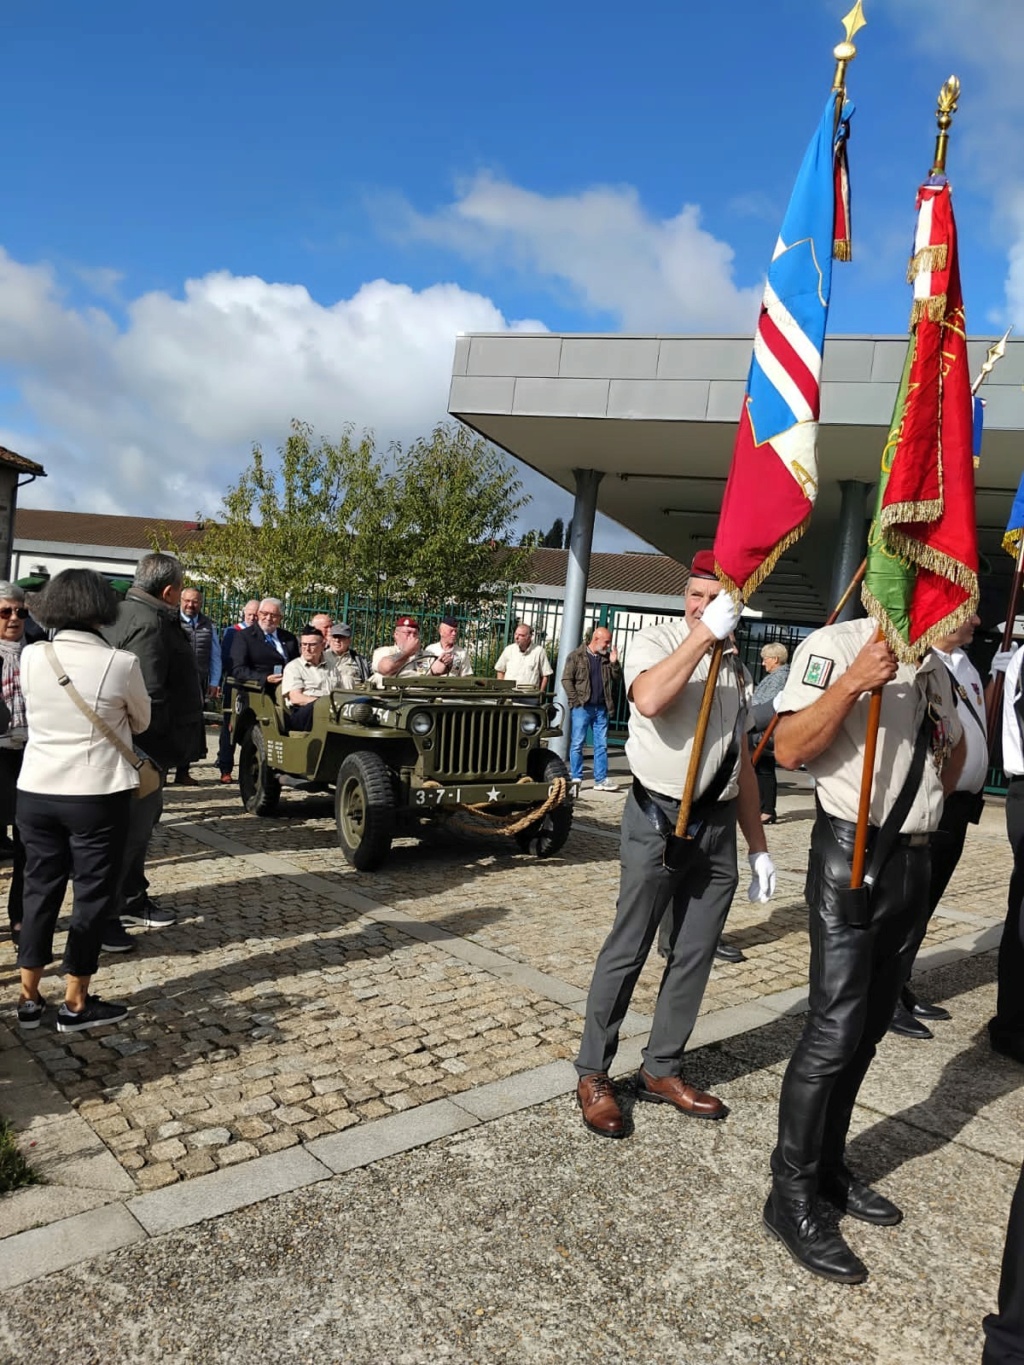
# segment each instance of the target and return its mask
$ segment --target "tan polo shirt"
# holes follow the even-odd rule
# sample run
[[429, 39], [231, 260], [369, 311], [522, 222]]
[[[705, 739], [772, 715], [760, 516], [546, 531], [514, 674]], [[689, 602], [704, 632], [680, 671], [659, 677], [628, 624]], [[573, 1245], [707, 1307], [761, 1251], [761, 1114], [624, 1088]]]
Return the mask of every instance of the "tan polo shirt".
[[[870, 825], [881, 826], [908, 774], [917, 733], [928, 704], [933, 704], [947, 743], [956, 744], [963, 730], [954, 704], [949, 674], [943, 665], [929, 654], [919, 667], [900, 664], [896, 678], [884, 687], [869, 818]], [[781, 712], [797, 712], [813, 704], [850, 666], [864, 645], [873, 639], [878, 629], [870, 617], [820, 629], [798, 646], [777, 708]], [[846, 717], [833, 743], [818, 757], [805, 765], [815, 779], [818, 799], [827, 813], [853, 823], [857, 818], [870, 694], [864, 693]], [[926, 758], [922, 782], [901, 831], [905, 833], [929, 833], [937, 829], [943, 806], [941, 779], [932, 754]]]
[[285, 666], [280, 686], [282, 695], [285, 699], [285, 704], [290, 710], [291, 704], [287, 699], [291, 691], [300, 689], [308, 696], [317, 698], [330, 694], [334, 685], [334, 670], [324, 663], [316, 665], [301, 658], [292, 660]]
[[[680, 800], [689, 765], [692, 742], [710, 662], [710, 653], [702, 658], [677, 699], [656, 718], [643, 717], [631, 703], [628, 737], [625, 750], [632, 772], [647, 789]], [[732, 655], [722, 659], [695, 791], [696, 800], [705, 792], [725, 758], [742, 705], [742, 696]], [[683, 618], [641, 630], [629, 644], [624, 665], [627, 694], [631, 694], [634, 681], [642, 673], [671, 654], [689, 637], [690, 629]], [[734, 799], [738, 792], [739, 756], [720, 801]], [[747, 719], [742, 728], [750, 728]]]
[[371, 660], [372, 673], [369, 684], [374, 687], [381, 687], [397, 677], [406, 677], [425, 674], [429, 668], [432, 660], [423, 650], [410, 658], [397, 674], [385, 676], [379, 673], [378, 664], [381, 659], [394, 656], [402, 652], [396, 644], [380, 646], [374, 650]]
[[510, 680], [525, 688], [538, 688], [541, 684], [542, 680], [552, 675], [553, 669], [543, 646], [539, 644], [532, 645], [526, 652], [522, 651], [514, 641], [501, 654], [495, 664], [495, 673], [504, 673], [506, 681]]
[[[454, 647], [452, 664], [447, 676], [453, 677], [468, 676], [472, 675], [472, 668], [467, 650], [461, 647]], [[426, 647], [425, 653], [435, 659], [439, 658], [444, 653], [442, 644], [438, 641]], [[429, 670], [431, 664], [427, 663], [425, 671]]]

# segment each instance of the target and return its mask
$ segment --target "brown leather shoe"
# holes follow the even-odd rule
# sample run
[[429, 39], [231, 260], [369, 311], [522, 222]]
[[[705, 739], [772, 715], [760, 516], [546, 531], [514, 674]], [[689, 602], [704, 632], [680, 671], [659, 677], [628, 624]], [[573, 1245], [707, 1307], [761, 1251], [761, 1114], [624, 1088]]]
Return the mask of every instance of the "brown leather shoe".
[[625, 1122], [611, 1080], [606, 1073], [595, 1073], [581, 1078], [578, 1084], [576, 1094], [585, 1126], [598, 1135], [611, 1138], [622, 1138], [625, 1134]]
[[678, 1076], [660, 1078], [652, 1077], [642, 1067], [638, 1073], [637, 1096], [640, 1101], [668, 1103], [687, 1116], [714, 1120], [723, 1119], [729, 1112], [727, 1107], [721, 1100], [686, 1083]]

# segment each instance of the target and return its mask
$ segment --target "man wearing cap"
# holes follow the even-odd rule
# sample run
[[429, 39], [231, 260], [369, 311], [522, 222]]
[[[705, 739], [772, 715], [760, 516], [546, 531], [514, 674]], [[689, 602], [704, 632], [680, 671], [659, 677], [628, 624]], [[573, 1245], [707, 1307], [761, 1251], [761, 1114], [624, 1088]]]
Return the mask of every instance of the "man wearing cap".
[[741, 678], [731, 658], [722, 659], [699, 769], [692, 812], [690, 856], [682, 867], [666, 868], [666, 833], [674, 831], [713, 647], [732, 633], [741, 609], [715, 578], [711, 552], [700, 552], [691, 566], [683, 620], [671, 620], [636, 633], [624, 668], [630, 715], [626, 753], [635, 779], [623, 812], [620, 854], [620, 890], [613, 927], [597, 959], [587, 1003], [585, 1025], [576, 1067], [579, 1077], [577, 1097], [586, 1127], [599, 1135], [616, 1139], [625, 1136], [624, 1118], [608, 1074], [630, 999], [663, 917], [668, 920], [667, 957], [637, 1084], [639, 1100], [669, 1104], [686, 1116], [712, 1120], [726, 1117], [723, 1101], [684, 1082], [681, 1073], [684, 1053], [710, 975], [715, 949], [737, 885], [736, 828], [738, 820], [750, 850], [752, 900], [768, 901], [777, 879], [760, 818], [757, 785], [744, 737], [748, 723]]
[[439, 640], [427, 646], [425, 653], [432, 656], [435, 661], [430, 664], [428, 670], [431, 675], [459, 677], [471, 675], [472, 669], [467, 649], [456, 647], [458, 620], [452, 616], [444, 616], [439, 623]]
[[419, 621], [410, 616], [399, 616], [394, 629], [394, 644], [390, 646], [380, 646], [374, 650], [371, 664], [373, 675], [370, 681], [377, 685], [383, 680], [399, 676], [422, 675], [427, 671], [433, 661], [428, 659], [421, 646]]
[[[860, 1283], [868, 1271], [832, 1223], [821, 1220], [815, 1203], [819, 1198], [852, 1217], [884, 1227], [902, 1221], [901, 1209], [852, 1173], [844, 1160], [848, 1129], [861, 1084], [890, 1021], [902, 983], [900, 949], [930, 893], [930, 836], [938, 827], [945, 793], [955, 788], [964, 757], [963, 727], [954, 704], [949, 672], [931, 653], [918, 666], [900, 664], [869, 618], [819, 629], [800, 645], [777, 703], [776, 760], [788, 770], [804, 765], [815, 780], [817, 815], [812, 831], [805, 894], [809, 909], [810, 957], [810, 1007], [801, 1037], [787, 1067], [780, 1095], [777, 1143], [771, 1158], [772, 1187], [763, 1214], [765, 1226], [807, 1271], [841, 1283]], [[868, 817], [870, 830], [863, 888], [849, 889], [871, 691], [881, 688], [881, 714]]]
[[356, 690], [369, 680], [373, 670], [369, 660], [353, 649], [351, 644], [353, 631], [352, 626], [345, 622], [336, 622], [330, 628], [327, 639], [329, 651], [325, 656], [325, 663], [336, 671], [337, 676], [336, 685], [346, 690]]
[[532, 627], [522, 622], [516, 626], [512, 643], [506, 647], [495, 663], [496, 676], [501, 680], [508, 678], [522, 688], [547, 690], [553, 670], [544, 647], [540, 644], [534, 645]]
[[336, 683], [336, 671], [324, 662], [324, 640], [318, 629], [310, 623], [299, 632], [300, 656], [285, 665], [281, 685], [281, 693], [285, 700], [286, 724], [289, 732], [302, 732], [312, 730], [313, 712], [316, 701], [329, 695]]

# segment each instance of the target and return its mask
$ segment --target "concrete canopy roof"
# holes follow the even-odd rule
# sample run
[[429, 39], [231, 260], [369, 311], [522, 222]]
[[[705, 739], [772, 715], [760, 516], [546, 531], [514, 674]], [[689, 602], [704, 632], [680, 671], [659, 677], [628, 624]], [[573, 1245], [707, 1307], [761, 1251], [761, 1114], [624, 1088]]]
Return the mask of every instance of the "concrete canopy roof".
[[[502, 333], [465, 335], [457, 340], [449, 402], [450, 413], [571, 493], [575, 467], [603, 470], [597, 509], [682, 564], [713, 539], [750, 360], [751, 338], [730, 336], [689, 337]], [[815, 623], [828, 614], [842, 479], [874, 484], [906, 353], [906, 337], [848, 337], [830, 338], [825, 351], [819, 443], [819, 494], [811, 527], [777, 567], [750, 605], [770, 618]], [[976, 478], [980, 549], [991, 567], [982, 590], [995, 611], [1004, 610], [1012, 563], [999, 545], [1024, 463], [1024, 342], [1012, 342], [982, 390], [986, 402], [984, 451]], [[992, 339], [970, 342], [971, 373], [977, 375]]]

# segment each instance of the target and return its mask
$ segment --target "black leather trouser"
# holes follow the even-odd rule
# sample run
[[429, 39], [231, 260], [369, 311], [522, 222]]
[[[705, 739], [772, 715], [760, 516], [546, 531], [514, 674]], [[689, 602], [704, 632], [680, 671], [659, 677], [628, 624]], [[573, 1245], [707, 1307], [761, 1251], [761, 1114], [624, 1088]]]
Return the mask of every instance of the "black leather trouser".
[[[846, 925], [837, 906], [837, 881], [826, 860], [827, 816], [819, 812], [812, 834], [807, 885], [810, 943], [810, 1008], [804, 1030], [786, 1070], [780, 1100], [778, 1141], [770, 1162], [775, 1186], [788, 1199], [812, 1199], [822, 1176], [841, 1168], [848, 1129], [859, 1088], [889, 1023], [901, 985], [900, 948], [929, 891], [930, 851], [927, 844], [896, 844], [873, 889], [871, 923], [862, 929]], [[837, 838], [849, 858], [853, 846], [852, 827], [833, 822]]]
[[916, 957], [926, 935], [930, 920], [945, 891], [962, 855], [971, 811], [976, 799], [971, 793], [953, 792], [946, 799], [938, 828], [932, 836], [930, 885], [927, 900], [919, 909], [919, 913], [911, 927], [901, 949], [901, 972], [902, 986], [909, 982]]
[[1015, 777], [1010, 780], [1006, 798], [1005, 813], [1007, 832], [1013, 855], [1013, 870], [1009, 884], [1007, 912], [998, 954], [996, 1016], [988, 1023], [991, 1036], [1015, 1043], [1024, 1043], [1024, 778]]
[[985, 1344], [982, 1365], [1024, 1365], [1024, 1165], [1021, 1172], [1012, 1202], [1004, 1250], [998, 1298], [998, 1313], [988, 1315], [983, 1321]]

